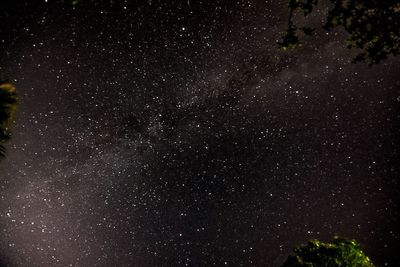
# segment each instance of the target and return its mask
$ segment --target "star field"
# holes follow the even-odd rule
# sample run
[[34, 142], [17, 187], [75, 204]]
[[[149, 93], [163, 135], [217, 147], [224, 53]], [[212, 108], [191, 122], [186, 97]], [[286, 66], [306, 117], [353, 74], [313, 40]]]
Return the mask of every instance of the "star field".
[[[344, 47], [345, 33], [318, 31], [316, 36], [306, 39], [304, 47], [288, 52], [279, 51], [276, 43], [287, 25], [286, 1], [80, 1], [75, 5], [62, 1], [47, 0], [37, 4], [16, 0], [1, 11], [2, 26], [0, 39], [1, 69], [16, 85], [21, 100], [11, 141], [7, 144], [8, 156], [0, 165], [0, 263], [7, 266], [280, 266], [295, 246], [314, 238], [328, 241], [336, 234], [358, 240], [377, 266], [396, 266], [399, 261], [399, 141], [399, 58], [393, 58], [373, 67], [351, 63], [353, 53]], [[322, 15], [315, 15], [313, 23], [318, 23]]]

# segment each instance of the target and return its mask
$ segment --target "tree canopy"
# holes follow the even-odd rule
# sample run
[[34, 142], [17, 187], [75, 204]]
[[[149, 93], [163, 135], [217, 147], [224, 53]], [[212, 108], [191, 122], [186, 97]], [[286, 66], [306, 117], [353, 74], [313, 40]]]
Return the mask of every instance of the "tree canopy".
[[360, 244], [353, 240], [335, 237], [332, 243], [326, 243], [316, 240], [309, 241], [307, 245], [300, 246], [294, 249], [294, 255], [289, 256], [285, 263], [281, 267], [360, 267], [374, 267], [374, 265], [362, 250]]
[[10, 136], [10, 128], [13, 120], [13, 116], [15, 112], [17, 104], [17, 97], [15, 87], [11, 84], [3, 80], [0, 84], [0, 157], [5, 157], [5, 152], [4, 143], [9, 140]]
[[[399, 54], [400, 48], [400, 2], [397, 0], [330, 0], [330, 6], [323, 29], [328, 30], [341, 26], [350, 34], [347, 40], [347, 47], [353, 49], [358, 49], [360, 51], [353, 61], [366, 61], [370, 64], [375, 64], [384, 60], [390, 55], [395, 55]], [[297, 33], [302, 32], [306, 35], [312, 35], [315, 29], [305, 25], [301, 27], [297, 26], [293, 21], [295, 12], [301, 12], [306, 16], [313, 12], [319, 0], [289, 0], [289, 14], [288, 27], [283, 39], [279, 44], [281, 48], [286, 49], [302, 45]]]

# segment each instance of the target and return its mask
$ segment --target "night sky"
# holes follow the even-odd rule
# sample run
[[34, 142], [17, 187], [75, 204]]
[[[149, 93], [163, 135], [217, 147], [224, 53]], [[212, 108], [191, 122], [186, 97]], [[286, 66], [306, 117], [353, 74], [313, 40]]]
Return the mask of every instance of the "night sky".
[[[358, 240], [376, 266], [399, 266], [400, 258], [400, 186], [399, 182], [400, 58], [391, 58], [376, 66], [350, 63], [356, 52], [345, 47], [346, 33], [340, 29], [327, 33], [319, 29], [315, 37], [307, 37], [302, 48], [286, 52], [280, 51], [276, 45], [287, 25], [287, 1], [207, 1], [111, 1], [80, 0], [75, 6], [69, 1], [25, 1], [10, 0], [1, 2], [0, 21], [0, 69], [16, 86], [21, 100], [6, 159], [0, 163], [0, 265], [21, 267], [82, 266], [280, 266], [295, 246], [314, 238], [329, 242], [335, 234]], [[323, 5], [310, 18], [311, 25], [320, 25], [326, 11]]]

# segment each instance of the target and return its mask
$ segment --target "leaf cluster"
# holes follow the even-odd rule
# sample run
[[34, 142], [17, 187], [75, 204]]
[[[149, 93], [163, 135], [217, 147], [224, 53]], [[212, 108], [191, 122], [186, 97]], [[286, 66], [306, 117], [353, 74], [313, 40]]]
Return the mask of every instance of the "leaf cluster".
[[15, 87], [11, 84], [4, 81], [0, 83], [0, 157], [5, 157], [5, 152], [4, 143], [9, 140], [10, 136], [10, 128], [13, 120], [13, 116], [15, 112], [17, 105], [17, 97]]
[[[348, 48], [355, 48], [361, 51], [354, 59], [353, 62], [362, 61], [366, 61], [370, 64], [376, 64], [384, 60], [390, 55], [398, 55], [400, 51], [400, 4], [398, 0], [330, 0], [331, 6], [328, 12], [325, 25], [323, 27], [326, 31], [341, 26], [350, 34], [347, 40], [347, 44]], [[297, 34], [300, 31], [307, 35], [312, 35], [314, 29], [305, 26], [301, 27], [296, 26], [293, 21], [293, 14], [297, 11], [303, 12], [305, 17], [313, 12], [319, 0], [289, 0], [289, 16], [288, 27], [282, 41], [279, 43], [280, 47], [286, 50], [287, 48], [300, 46], [301, 42]]]
[[294, 255], [289, 256], [285, 263], [281, 267], [350, 267], [348, 266], [357, 267], [374, 267], [373, 263], [370, 260], [363, 252], [359, 244], [355, 241], [337, 237], [335, 237], [332, 243], [326, 243], [316, 240], [309, 241], [307, 245], [300, 246], [294, 249]]

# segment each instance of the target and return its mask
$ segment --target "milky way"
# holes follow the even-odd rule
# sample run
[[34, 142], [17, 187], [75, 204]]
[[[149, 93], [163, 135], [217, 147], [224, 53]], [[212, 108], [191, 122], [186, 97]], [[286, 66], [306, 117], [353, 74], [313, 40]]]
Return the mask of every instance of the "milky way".
[[[313, 238], [329, 241], [336, 234], [358, 240], [377, 266], [395, 266], [400, 260], [397, 250], [399, 246], [399, 141], [399, 59], [392, 58], [377, 66], [350, 63], [355, 53], [345, 48], [345, 33], [317, 31], [317, 36], [306, 39], [304, 47], [288, 52], [279, 51], [276, 44], [285, 28], [287, 16], [286, 1], [141, 1], [80, 1], [75, 5], [62, 1], [49, 0], [37, 5], [15, 1], [1, 11], [1, 70], [16, 84], [20, 97], [20, 106], [6, 160], [1, 161], [0, 218], [0, 260], [7, 266], [280, 266], [295, 246]], [[316, 24], [321, 18], [317, 15], [311, 21]]]

